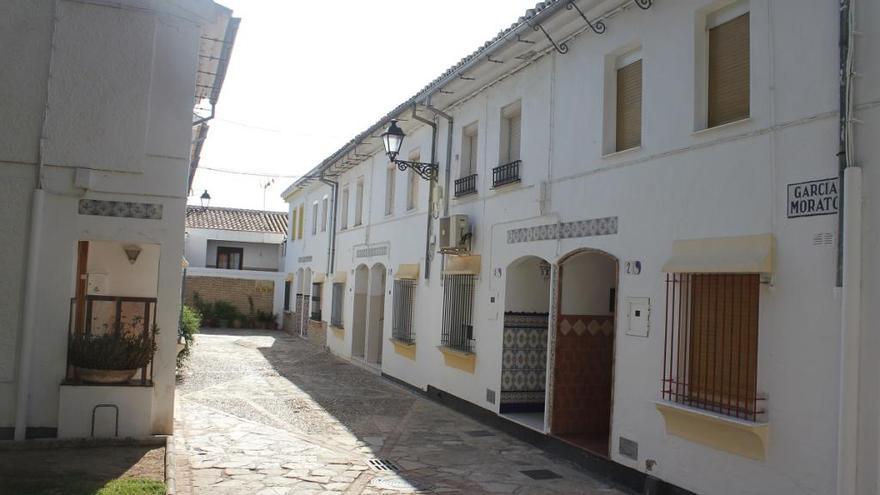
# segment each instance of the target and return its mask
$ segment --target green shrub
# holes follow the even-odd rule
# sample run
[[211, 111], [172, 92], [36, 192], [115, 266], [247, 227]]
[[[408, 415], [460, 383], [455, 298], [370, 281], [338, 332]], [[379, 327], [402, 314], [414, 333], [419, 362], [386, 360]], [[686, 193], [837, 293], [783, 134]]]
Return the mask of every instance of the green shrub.
[[214, 302], [213, 307], [213, 313], [215, 318], [219, 320], [225, 320], [230, 322], [240, 317], [240, 313], [237, 308], [228, 301], [219, 300]]
[[152, 331], [134, 334], [118, 331], [101, 335], [90, 335], [80, 334], [73, 337], [69, 345], [69, 358], [72, 365], [83, 368], [106, 370], [126, 370], [142, 368], [150, 362], [156, 350], [155, 335], [159, 332], [158, 328], [154, 325]]
[[186, 305], [183, 305], [181, 314], [179, 334], [184, 340], [184, 348], [178, 353], [177, 360], [177, 367], [181, 367], [183, 363], [189, 355], [194, 339], [194, 335], [198, 332], [201, 325], [202, 317], [199, 310]]

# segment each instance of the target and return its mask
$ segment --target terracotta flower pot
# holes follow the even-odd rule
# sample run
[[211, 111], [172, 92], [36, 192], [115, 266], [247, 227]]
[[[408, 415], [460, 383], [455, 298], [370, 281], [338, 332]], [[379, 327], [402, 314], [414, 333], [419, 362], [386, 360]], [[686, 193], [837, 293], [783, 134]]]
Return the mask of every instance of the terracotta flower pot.
[[91, 383], [108, 384], [115, 384], [129, 382], [138, 370], [137, 369], [125, 370], [104, 370], [76, 367], [77, 374], [81, 380]]

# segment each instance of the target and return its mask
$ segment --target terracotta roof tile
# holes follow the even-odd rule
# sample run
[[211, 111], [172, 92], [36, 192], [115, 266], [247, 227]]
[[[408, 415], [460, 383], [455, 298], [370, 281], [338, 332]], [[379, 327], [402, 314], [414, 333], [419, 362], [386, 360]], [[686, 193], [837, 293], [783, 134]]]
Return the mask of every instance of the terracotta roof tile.
[[287, 234], [287, 213], [270, 211], [214, 207], [204, 208], [197, 206], [187, 206], [186, 213], [186, 228], [195, 228], [210, 229]]

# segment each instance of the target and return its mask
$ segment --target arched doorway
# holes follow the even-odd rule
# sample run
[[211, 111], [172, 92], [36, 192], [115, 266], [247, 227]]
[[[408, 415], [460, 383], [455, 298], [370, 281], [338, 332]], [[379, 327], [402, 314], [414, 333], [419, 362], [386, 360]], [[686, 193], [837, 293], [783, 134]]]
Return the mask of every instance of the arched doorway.
[[299, 335], [305, 338], [308, 334], [308, 325], [310, 313], [310, 302], [311, 288], [312, 270], [307, 268], [303, 274], [301, 287], [302, 299], [299, 329]]
[[550, 307], [550, 288], [551, 266], [546, 260], [535, 256], [527, 256], [514, 261], [506, 268], [505, 297], [505, 307], [503, 323], [501, 378], [499, 412], [507, 418], [542, 432], [544, 431], [546, 399], [546, 376]]
[[354, 286], [354, 295], [352, 319], [353, 319], [352, 330], [352, 342], [351, 355], [355, 358], [364, 359], [366, 355], [366, 338], [367, 316], [367, 299], [369, 270], [366, 265], [360, 265], [355, 269]]
[[603, 252], [592, 250], [582, 250], [564, 257], [560, 263], [558, 281], [559, 292], [555, 334], [555, 360], [553, 364], [553, 399], [551, 425], [552, 434], [583, 449], [608, 457], [609, 451], [612, 404], [615, 319], [617, 304], [618, 264], [617, 259]]
[[367, 333], [366, 360], [370, 365], [381, 366], [384, 331], [384, 320], [386, 277], [386, 267], [381, 264], [376, 264], [370, 270], [369, 283], [367, 320], [368, 318]]

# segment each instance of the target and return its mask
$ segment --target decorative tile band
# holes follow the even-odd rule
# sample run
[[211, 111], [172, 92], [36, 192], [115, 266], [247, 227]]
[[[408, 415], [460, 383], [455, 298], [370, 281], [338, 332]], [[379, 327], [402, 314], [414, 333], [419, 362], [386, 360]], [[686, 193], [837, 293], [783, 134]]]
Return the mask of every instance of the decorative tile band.
[[507, 230], [507, 244], [537, 241], [608, 235], [617, 234], [618, 216], [600, 218], [542, 225], [530, 227]]
[[82, 215], [87, 215], [130, 218], [142, 219], [161, 220], [163, 215], [163, 205], [159, 204], [100, 200], [80, 199], [78, 205], [78, 213]]
[[313, 256], [309, 255], [310, 256], [302, 256], [298, 258], [298, 262], [301, 263], [305, 263], [310, 262], [313, 260]]
[[356, 258], [365, 258], [377, 256], [384, 256], [388, 254], [388, 246], [375, 246], [373, 247], [369, 247], [358, 249], [356, 252]]

